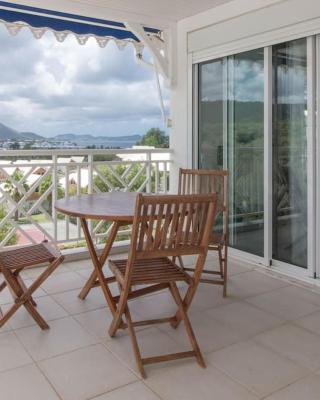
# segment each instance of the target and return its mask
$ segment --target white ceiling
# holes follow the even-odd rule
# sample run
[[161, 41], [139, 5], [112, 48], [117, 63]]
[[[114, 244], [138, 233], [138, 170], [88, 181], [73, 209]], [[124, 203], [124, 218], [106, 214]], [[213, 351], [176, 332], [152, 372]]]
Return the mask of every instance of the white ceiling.
[[42, 8], [46, 8], [66, 12], [104, 18], [112, 20], [137, 22], [162, 27], [168, 26], [177, 21], [231, 1], [233, 0], [14, 0], [11, 2]]
[[182, 19], [207, 10], [222, 4], [227, 3], [232, 0], [76, 0], [77, 2], [104, 7], [108, 7], [110, 10], [114, 10], [131, 13], [137, 13], [141, 15], [145, 15], [147, 17], [154, 17], [156, 16], [162, 19], [166, 19], [172, 21], [177, 21]]

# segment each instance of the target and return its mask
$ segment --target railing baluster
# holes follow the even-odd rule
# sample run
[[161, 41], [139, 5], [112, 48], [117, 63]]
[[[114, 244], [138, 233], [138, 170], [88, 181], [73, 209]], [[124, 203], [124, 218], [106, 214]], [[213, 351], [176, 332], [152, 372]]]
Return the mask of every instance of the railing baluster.
[[155, 193], [157, 193], [158, 194], [160, 190], [159, 185], [159, 162], [157, 162], [159, 161], [155, 162]]
[[[94, 172], [93, 165], [93, 158], [94, 158], [93, 154], [89, 153], [88, 156], [88, 194], [92, 194], [93, 192], [93, 170]], [[89, 230], [91, 234], [93, 229], [92, 226], [92, 220], [89, 220], [88, 225]]]
[[[81, 168], [78, 164], [77, 167], [77, 185], [76, 189], [77, 191], [77, 195], [78, 197], [81, 193], [82, 182], [81, 179]], [[80, 220], [81, 219], [77, 218], [77, 236], [78, 240], [81, 239], [81, 227]]]
[[57, 159], [57, 155], [53, 153], [52, 158], [52, 165], [53, 163], [52, 170], [52, 182], [53, 186], [52, 191], [52, 215], [54, 227], [54, 235], [53, 235], [55, 242], [58, 242], [58, 225], [57, 212], [55, 208], [55, 204], [58, 196], [57, 197], [58, 187], [58, 172]]
[[152, 175], [151, 162], [152, 159], [151, 154], [149, 151], [146, 155], [147, 163], [147, 182], [146, 189], [147, 193], [151, 193], [151, 179]]
[[[68, 198], [69, 198], [69, 166], [66, 166], [65, 169], [65, 197]], [[70, 226], [70, 217], [67, 215], [66, 214], [65, 220], [66, 238], [67, 242], [70, 238], [70, 234], [69, 230]]]

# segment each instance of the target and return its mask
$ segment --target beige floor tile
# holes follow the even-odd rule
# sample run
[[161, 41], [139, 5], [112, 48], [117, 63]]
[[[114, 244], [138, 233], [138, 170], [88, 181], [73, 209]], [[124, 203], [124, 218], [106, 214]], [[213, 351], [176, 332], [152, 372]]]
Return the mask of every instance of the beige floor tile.
[[[37, 267], [27, 268], [23, 271], [24, 276], [25, 276], [28, 278], [34, 279], [40, 275], [47, 267], [48, 266], [35, 266]], [[63, 263], [58, 266], [58, 267], [53, 273], [52, 275], [68, 272], [67, 264], [65, 263]]]
[[249, 264], [244, 263], [240, 263], [231, 259], [229, 259], [228, 264], [228, 276], [231, 276], [239, 274], [239, 273], [248, 272], [254, 269], [255, 267], [254, 265], [247, 263]]
[[110, 310], [105, 307], [100, 309], [87, 312], [75, 315], [74, 317], [84, 328], [90, 332], [90, 334], [94, 335], [98, 338], [108, 338], [108, 329], [112, 320], [112, 316]]
[[[65, 317], [68, 315], [64, 309], [58, 304], [49, 296], [44, 296], [36, 299], [37, 309], [41, 315], [46, 321], [50, 321], [56, 319]], [[24, 327], [35, 325], [36, 323], [24, 306], [21, 306], [18, 310], [10, 319], [10, 324], [13, 329], [18, 329]], [[5, 312], [11, 305], [6, 305], [2, 307]]]
[[222, 286], [207, 284], [204, 283], [199, 285], [191, 305], [190, 312], [193, 313], [201, 312], [205, 310], [213, 308], [221, 305], [228, 304], [234, 301], [234, 298], [229, 296], [225, 298], [223, 296], [223, 290]]
[[253, 400], [258, 398], [242, 386], [230, 379], [224, 374], [209, 364], [206, 369], [201, 368], [196, 362], [192, 362], [185, 360], [158, 366], [151, 370], [145, 383], [164, 400], [194, 400], [198, 399], [205, 400], [221, 399], [232, 400]]
[[254, 340], [287, 357], [297, 363], [313, 370], [316, 370], [320, 368], [320, 337], [304, 329], [292, 324], [287, 324], [256, 336]]
[[68, 313], [72, 315], [102, 308], [106, 306], [106, 301], [101, 289], [98, 287], [91, 290], [85, 300], [81, 300], [78, 296], [80, 291], [79, 289], [69, 291], [52, 295], [53, 299], [65, 309]]
[[[8, 288], [6, 287], [5, 289], [0, 292], [0, 306], [6, 304], [11, 303], [13, 299], [13, 298]], [[3, 281], [1, 280], [0, 280], [1, 283]]]
[[[38, 289], [37, 288], [33, 294], [33, 297], [36, 298], [44, 296], [48, 295], [47, 294], [42, 288], [41, 285]], [[27, 287], [28, 287], [36, 280], [34, 279], [25, 279], [24, 281]]]
[[94, 345], [66, 354], [46, 360], [40, 363], [40, 367], [59, 394], [65, 400], [85, 400], [99, 395], [103, 393], [137, 380], [137, 377], [133, 374], [125, 367], [102, 345]]
[[[31, 363], [32, 363], [32, 359], [25, 350], [13, 332], [9, 332], [5, 333], [0, 333], [0, 372], [11, 369]], [[1, 394], [1, 388], [0, 391]]]
[[91, 400], [157, 400], [161, 399], [141, 382], [136, 382], [131, 384], [130, 384], [97, 397]]
[[[186, 347], [177, 342], [165, 333], [156, 328], [148, 328], [136, 332], [138, 343], [142, 357], [149, 357], [182, 351], [191, 350], [190, 346]], [[128, 332], [121, 332], [119, 329], [119, 333], [113, 338], [108, 338], [105, 342], [106, 347], [123, 362], [132, 369], [137, 372], [137, 369], [130, 339]], [[149, 370], [154, 367], [151, 365], [146, 367], [147, 375]], [[195, 359], [190, 358], [190, 362], [194, 362]]]
[[45, 266], [36, 266], [38, 267], [27, 268], [24, 270], [23, 270], [22, 274], [30, 279], [33, 279], [40, 275], [46, 268]]
[[63, 292], [75, 289], [81, 289], [85, 283], [85, 278], [81, 277], [78, 273], [74, 272], [64, 272], [66, 273], [56, 274], [51, 276], [43, 283], [42, 287], [46, 293], [51, 294]]
[[169, 291], [167, 290], [160, 293], [141, 297], [135, 300], [130, 301], [129, 304], [130, 311], [133, 312], [140, 317], [140, 319], [160, 318], [165, 317], [169, 317], [175, 314], [177, 307]]
[[[13, 300], [13, 298], [7, 286], [1, 293], [0, 291], [0, 305], [8, 304], [12, 302]], [[44, 296], [45, 296], [48, 294], [40, 287], [34, 292], [33, 296], [35, 299]], [[27, 287], [28, 287], [32, 284], [34, 280], [30, 279], [25, 279], [24, 281]], [[1, 282], [2, 282], [1, 278], [0, 281]]]
[[[86, 267], [88, 268], [84, 268], [79, 270], [74, 271], [76, 272], [81, 276], [87, 280], [90, 277], [93, 270], [93, 267]], [[107, 275], [106, 272], [107, 269], [105, 267], [104, 272], [104, 274]]]
[[301, 297], [300, 298], [290, 289], [292, 288], [282, 288], [278, 290], [247, 299], [247, 303], [248, 302], [283, 319], [290, 320], [297, 319], [304, 316], [312, 313], [319, 310], [319, 306], [317, 306], [307, 301]]
[[298, 325], [300, 325], [299, 326], [308, 330], [316, 334], [320, 335], [320, 310], [316, 312], [308, 315], [304, 317], [298, 319], [293, 322]]
[[91, 270], [93, 269], [93, 265], [91, 260], [89, 259], [84, 259], [82, 260], [73, 261], [65, 263], [64, 264], [64, 265], [68, 271], [78, 271], [91, 268]]
[[230, 376], [260, 396], [265, 396], [273, 392], [286, 386], [307, 374], [307, 370], [299, 366], [285, 358], [261, 346], [250, 340], [250, 341], [238, 343], [218, 351], [211, 353], [207, 356], [208, 362], [212, 363], [218, 368], [224, 371]]
[[260, 272], [254, 270], [248, 272], [235, 275], [229, 277], [228, 282], [228, 296], [237, 300], [243, 299], [254, 296], [274, 290], [288, 285], [288, 283], [284, 281], [270, 277]]
[[[87, 280], [90, 276], [93, 270], [93, 267], [88, 267], [86, 268], [80, 269], [76, 271], [79, 275], [83, 277]], [[105, 276], [112, 276], [112, 272], [110, 270], [107, 265], [106, 265], [103, 270]], [[121, 258], [123, 258], [122, 256]]]
[[[209, 352], [220, 349], [224, 347], [242, 340], [242, 336], [237, 332], [221, 322], [213, 319], [205, 313], [192, 314], [190, 318], [197, 340], [202, 352]], [[174, 329], [168, 324], [159, 325], [160, 330], [164, 331], [171, 337], [185, 346], [190, 348], [190, 345], [183, 322], [182, 321], [178, 328], [179, 329]]]
[[228, 329], [244, 339], [248, 338], [266, 330], [273, 328], [283, 323], [283, 321], [269, 313], [263, 311], [244, 302], [235, 302], [230, 304], [229, 304], [206, 311], [205, 315], [213, 319], [219, 323], [223, 323]]
[[295, 297], [296, 298], [315, 305], [320, 307], [320, 288], [318, 288], [314, 290], [308, 290], [308, 289], [293, 285], [289, 285], [283, 292], [287, 294], [285, 295], [291, 295]]
[[[12, 328], [10, 324], [10, 321], [7, 321], [4, 326], [0, 328], [0, 334], [6, 332], [8, 332], [12, 330]], [[4, 312], [3, 308], [2, 309]]]
[[275, 393], [271, 395], [264, 399], [265, 400], [319, 400], [320, 396], [320, 380], [318, 376], [312, 375], [298, 381]]
[[92, 344], [97, 342], [97, 339], [91, 335], [76, 321], [70, 317], [51, 321], [49, 330], [43, 331], [37, 326], [35, 326], [19, 329], [15, 331], [21, 341], [33, 358], [33, 359], [37, 361], [45, 359]]
[[59, 400], [58, 396], [45, 378], [35, 365], [29, 365], [12, 370], [0, 373], [0, 377], [1, 399], [6, 400], [17, 400], [21, 399], [26, 400]]

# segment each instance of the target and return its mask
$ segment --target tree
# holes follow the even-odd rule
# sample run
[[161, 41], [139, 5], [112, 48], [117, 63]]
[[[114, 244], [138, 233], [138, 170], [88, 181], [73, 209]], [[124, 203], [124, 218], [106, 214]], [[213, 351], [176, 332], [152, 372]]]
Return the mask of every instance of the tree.
[[[12, 181], [8, 179], [5, 183], [4, 188], [7, 193], [9, 193], [10, 197], [17, 203], [22, 199], [23, 195], [15, 183], [13, 183], [16, 182], [20, 182], [24, 175], [23, 172], [18, 169], [16, 169], [11, 176], [12, 180], [15, 182], [12, 182]], [[30, 189], [29, 188], [28, 184], [24, 182], [24, 183], [21, 184], [24, 189], [25, 193], [26, 192]], [[16, 209], [14, 219], [16, 221], [18, 221], [19, 217], [19, 213], [18, 209]]]
[[141, 140], [136, 143], [138, 145], [153, 146], [157, 148], [168, 148], [169, 146], [169, 137], [165, 134], [166, 133], [158, 128], [150, 128], [142, 138]]
[[[8, 222], [9, 223], [5, 223], [0, 229], [0, 242], [1, 242], [5, 239], [6, 235], [10, 232], [11, 228], [11, 224]], [[9, 240], [8, 239], [7, 245], [15, 245], [17, 242], [17, 235], [15, 234], [13, 234]], [[7, 214], [7, 210], [4, 208], [6, 207], [1, 206], [0, 209], [0, 222]]]
[[13, 150], [18, 150], [20, 149], [20, 145], [19, 142], [15, 141], [14, 142], [10, 144], [10, 149]]
[[[48, 174], [41, 182], [39, 186], [39, 192], [40, 196], [46, 192], [48, 190], [52, 183], [52, 176]], [[47, 196], [43, 203], [49, 214], [52, 215], [52, 192], [50, 192]], [[56, 189], [57, 191], [57, 199], [61, 199], [65, 196], [65, 192], [63, 188], [59, 182], [58, 185]]]
[[24, 147], [23, 148], [24, 150], [28, 150], [33, 149], [34, 142], [28, 142], [30, 143], [25, 143]]

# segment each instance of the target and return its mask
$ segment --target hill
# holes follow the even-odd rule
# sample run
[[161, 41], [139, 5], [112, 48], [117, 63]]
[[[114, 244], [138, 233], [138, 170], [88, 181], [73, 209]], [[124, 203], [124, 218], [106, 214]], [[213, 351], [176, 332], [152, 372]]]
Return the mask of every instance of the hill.
[[1, 123], [0, 124], [0, 140], [5, 140], [12, 139], [10, 140], [19, 139], [17, 140], [21, 139], [19, 132]]
[[20, 132], [20, 134], [23, 138], [33, 140], [41, 140], [45, 139], [44, 137], [35, 133], [31, 132]]
[[136, 135], [118, 136], [120, 137], [112, 136], [100, 136], [86, 135], [64, 134], [60, 134], [53, 137], [49, 138], [50, 141], [68, 141], [72, 143], [76, 143], [77, 145], [82, 147], [93, 146], [100, 147], [100, 146], [117, 148], [118, 147], [124, 148], [125, 147], [131, 147], [137, 143], [141, 139], [141, 135]]
[[140, 135], [136, 135], [118, 136], [120, 137], [112, 136], [100, 136], [86, 135], [64, 134], [60, 134], [50, 138], [50, 140], [61, 141], [85, 141], [96, 142], [117, 141], [137, 141], [142, 138], [141, 137]]

